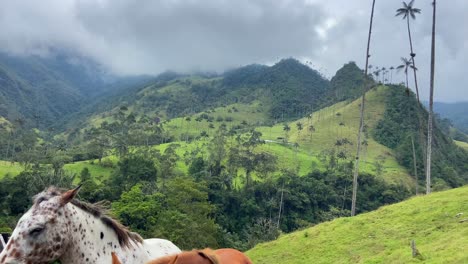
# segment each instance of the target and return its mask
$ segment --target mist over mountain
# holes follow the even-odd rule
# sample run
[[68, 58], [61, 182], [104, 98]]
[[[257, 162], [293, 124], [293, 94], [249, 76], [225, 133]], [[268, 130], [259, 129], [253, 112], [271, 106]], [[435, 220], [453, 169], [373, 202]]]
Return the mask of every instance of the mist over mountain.
[[11, 121], [22, 120], [33, 125], [41, 127], [48, 126], [60, 119], [79, 110], [104, 94], [111, 93], [123, 87], [127, 87], [133, 83], [138, 82], [143, 79], [149, 79], [149, 76], [123, 77], [116, 76], [106, 72], [96, 63], [91, 60], [58, 52], [54, 55], [44, 57], [38, 56], [16, 56], [0, 53], [0, 115]]
[[463, 132], [468, 134], [468, 102], [460, 102], [450, 103], [438, 102], [434, 102], [434, 111], [439, 114], [443, 118], [447, 118], [451, 120], [454, 126]]

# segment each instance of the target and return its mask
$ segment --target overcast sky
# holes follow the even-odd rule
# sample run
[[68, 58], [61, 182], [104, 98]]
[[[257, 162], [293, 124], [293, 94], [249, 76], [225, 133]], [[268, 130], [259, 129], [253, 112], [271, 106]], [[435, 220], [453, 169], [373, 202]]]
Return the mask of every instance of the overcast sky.
[[[345, 63], [352, 60], [362, 67], [364, 63], [371, 0], [192, 0], [0, 0], [0, 51], [16, 54], [37, 54], [48, 57], [52, 50], [64, 50], [78, 55], [92, 58], [112, 72], [119, 74], [156, 74], [165, 70], [187, 71], [198, 70], [221, 71], [228, 68], [254, 63], [270, 64], [286, 57], [295, 57], [303, 61], [311, 61], [313, 67], [330, 77]], [[438, 1], [436, 86], [435, 101], [468, 101], [468, 1], [464, 0]], [[405, 20], [394, 16], [395, 10], [402, 5], [400, 0], [377, 0], [370, 61], [372, 65], [387, 67], [399, 65], [401, 56], [409, 57], [409, 45]], [[422, 99], [428, 101], [432, 0], [416, 0], [414, 5], [423, 11], [411, 24]], [[395, 74], [393, 80], [404, 81], [403, 73]]]

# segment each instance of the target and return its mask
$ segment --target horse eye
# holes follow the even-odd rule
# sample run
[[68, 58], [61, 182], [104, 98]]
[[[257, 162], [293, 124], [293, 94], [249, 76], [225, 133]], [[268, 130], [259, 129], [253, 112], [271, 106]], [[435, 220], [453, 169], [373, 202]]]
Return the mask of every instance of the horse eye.
[[43, 227], [37, 227], [33, 229], [29, 232], [29, 235], [35, 237], [39, 235], [41, 233], [42, 233], [45, 228]]

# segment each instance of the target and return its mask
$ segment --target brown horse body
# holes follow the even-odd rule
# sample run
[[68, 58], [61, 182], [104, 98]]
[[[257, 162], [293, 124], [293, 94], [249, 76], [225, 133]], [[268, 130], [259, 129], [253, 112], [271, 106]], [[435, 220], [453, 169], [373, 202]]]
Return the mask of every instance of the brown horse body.
[[[247, 256], [241, 252], [234, 249], [227, 248], [223, 249], [214, 250], [210, 249], [198, 250], [187, 251], [180, 253], [176, 255], [167, 256], [156, 259], [149, 262], [146, 264], [252, 264], [251, 260]], [[113, 264], [121, 264], [117, 257], [113, 253]]]
[[180, 253], [176, 255], [169, 256], [160, 258], [149, 262], [148, 264], [252, 264], [251, 260], [245, 255], [241, 252], [235, 249], [225, 248], [226, 249], [211, 250], [213, 249], [195, 250]]

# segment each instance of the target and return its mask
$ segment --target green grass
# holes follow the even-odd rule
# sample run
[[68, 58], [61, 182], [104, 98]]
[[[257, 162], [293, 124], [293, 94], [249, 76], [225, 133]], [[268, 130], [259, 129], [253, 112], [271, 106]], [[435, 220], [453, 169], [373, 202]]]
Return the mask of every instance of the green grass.
[[[214, 118], [213, 122], [209, 122], [206, 120], [196, 121], [196, 118], [202, 114], [199, 113], [192, 115], [188, 121], [186, 117], [175, 118], [170, 120], [164, 124], [164, 129], [167, 131], [177, 139], [182, 139], [181, 135], [186, 134], [193, 136], [199, 136], [202, 131], [204, 131], [209, 135], [213, 135], [221, 124], [226, 124], [227, 129], [245, 122], [249, 125], [263, 125], [268, 118], [267, 109], [257, 101], [250, 104], [244, 104], [238, 103], [212, 109], [205, 113]], [[226, 118], [229, 118], [233, 121], [226, 121]], [[223, 120], [221, 121], [217, 121], [219, 117]], [[209, 128], [211, 124], [213, 127]]]
[[460, 146], [461, 147], [467, 151], [468, 151], [468, 143], [460, 141], [454, 140], [456, 145]]
[[[349, 161], [355, 156], [357, 135], [359, 120], [360, 99], [350, 102], [341, 102], [313, 113], [311, 118], [304, 118], [288, 123], [291, 129], [287, 134], [283, 129], [284, 124], [280, 124], [270, 127], [260, 127], [257, 130], [263, 133], [263, 139], [274, 141], [282, 141], [278, 138], [288, 138], [289, 143], [297, 143], [301, 152], [308, 154], [300, 162], [303, 164], [309, 164], [324, 152], [334, 149], [345, 152]], [[388, 182], [393, 183], [403, 184], [409, 187], [413, 184], [411, 179], [405, 168], [398, 164], [392, 150], [376, 142], [369, 136], [367, 146], [363, 146], [362, 171], [368, 172], [381, 177]], [[368, 92], [366, 98], [365, 123], [368, 127], [369, 135], [372, 135], [372, 130], [383, 115], [385, 108], [385, 99], [389, 88], [385, 87], [379, 87]], [[336, 147], [335, 143], [337, 139], [342, 139], [346, 138], [353, 143], [344, 147]], [[376, 166], [377, 161], [382, 162], [383, 170], [381, 174], [377, 173]], [[296, 125], [297, 121], [303, 124], [303, 128], [300, 132]], [[309, 131], [308, 126], [313, 125], [315, 131]]]
[[77, 176], [76, 180], [79, 180], [79, 176], [82, 170], [86, 167], [89, 171], [92, 177], [97, 180], [100, 181], [109, 177], [114, 169], [109, 167], [106, 167], [99, 165], [97, 160], [92, 160], [94, 161], [83, 161], [66, 164], [63, 169], [69, 172], [75, 173]]
[[[83, 168], [87, 167], [92, 176], [97, 180], [101, 180], [109, 177], [113, 170], [113, 168], [106, 167], [100, 166], [97, 161], [84, 161], [71, 163], [64, 166], [64, 170], [73, 173], [75, 173], [78, 177]], [[7, 174], [14, 176], [18, 175], [24, 169], [18, 162], [12, 163], [8, 161], [0, 161], [0, 180]]]
[[[247, 253], [254, 263], [261, 264], [273, 264], [278, 263], [287, 264], [320, 263], [468, 263], [468, 254], [466, 250], [468, 244], [468, 186], [436, 193], [425, 196], [415, 197], [400, 203], [383, 207], [375, 211], [352, 217], [341, 218], [326, 222], [304, 230], [284, 235], [274, 241], [257, 245]], [[412, 258], [410, 240], [415, 240], [418, 251], [422, 254], [422, 258]], [[457, 217], [459, 213], [463, 214]]]
[[13, 176], [15, 176], [19, 174], [23, 169], [23, 167], [17, 162], [11, 163], [13, 162], [5, 161], [0, 161], [0, 179], [2, 179], [5, 175], [9, 174]]

